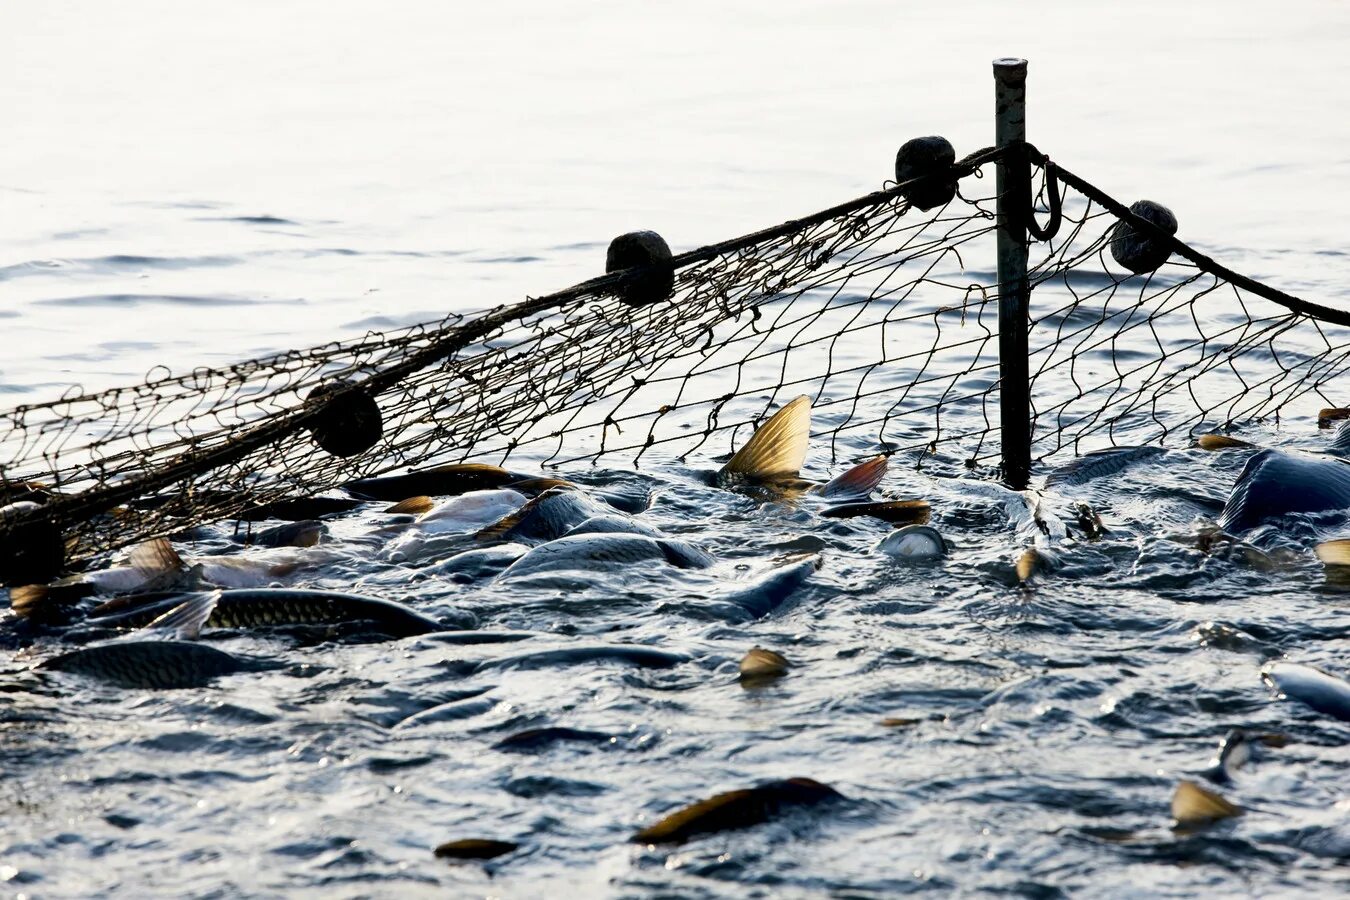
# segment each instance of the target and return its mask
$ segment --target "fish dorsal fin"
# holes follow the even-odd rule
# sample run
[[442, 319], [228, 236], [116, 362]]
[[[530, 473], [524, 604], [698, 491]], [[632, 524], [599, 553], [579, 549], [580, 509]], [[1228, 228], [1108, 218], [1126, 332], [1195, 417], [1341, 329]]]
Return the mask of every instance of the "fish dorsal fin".
[[1350, 566], [1350, 538], [1342, 538], [1322, 542], [1316, 545], [1315, 550], [1316, 555], [1323, 564], [1329, 566]]
[[388, 514], [405, 514], [422, 515], [434, 508], [435, 503], [428, 495], [418, 495], [404, 500], [384, 510]]
[[129, 556], [129, 564], [138, 570], [148, 579], [166, 573], [187, 571], [188, 567], [166, 538], [161, 537], [138, 544], [132, 550]]
[[190, 595], [187, 600], [145, 625], [143, 630], [149, 630], [173, 632], [179, 637], [186, 640], [195, 640], [215, 609], [222, 592], [219, 590]]
[[42, 611], [46, 606], [51, 593], [48, 585], [34, 584], [32, 585], [16, 586], [9, 588], [10, 609], [17, 616], [34, 621], [43, 621]]
[[720, 474], [724, 476], [737, 476], [757, 480], [798, 475], [806, 456], [809, 438], [811, 405], [808, 396], [802, 395], [786, 404], [764, 423], [722, 469]]
[[1216, 793], [1200, 786], [1191, 781], [1183, 780], [1178, 785], [1172, 799], [1171, 812], [1177, 827], [1186, 828], [1205, 824], [1225, 818], [1241, 815], [1242, 810]]
[[878, 486], [885, 475], [888, 467], [888, 458], [884, 455], [879, 455], [846, 471], [819, 488], [816, 492], [819, 496], [827, 498], [865, 498]]

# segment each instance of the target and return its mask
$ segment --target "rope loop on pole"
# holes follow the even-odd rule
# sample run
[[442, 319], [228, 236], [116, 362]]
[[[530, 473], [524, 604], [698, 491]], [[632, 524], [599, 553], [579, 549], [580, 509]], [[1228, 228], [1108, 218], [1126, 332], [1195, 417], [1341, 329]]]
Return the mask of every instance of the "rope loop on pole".
[[1044, 180], [1044, 186], [1050, 218], [1044, 229], [1036, 222], [1034, 209], [1028, 209], [1026, 227], [1029, 234], [1037, 241], [1048, 241], [1056, 236], [1062, 223], [1062, 204], [1057, 167], [1048, 158], [1044, 160], [1042, 168]]

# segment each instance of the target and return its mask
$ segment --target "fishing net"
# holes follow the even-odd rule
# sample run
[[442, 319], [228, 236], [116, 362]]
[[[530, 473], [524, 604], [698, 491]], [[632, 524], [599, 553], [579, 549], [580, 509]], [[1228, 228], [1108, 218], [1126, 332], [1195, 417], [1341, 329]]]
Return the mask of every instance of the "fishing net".
[[[89, 393], [74, 387], [59, 399], [0, 411], [0, 501], [34, 500], [0, 517], [0, 541], [23, 547], [44, 529], [59, 531], [68, 563], [87, 562], [119, 547], [205, 522], [266, 514], [267, 503], [321, 494], [358, 478], [398, 469], [469, 460], [565, 469], [609, 459], [640, 465], [725, 458], [772, 410], [801, 393], [813, 398], [816, 464], [883, 452], [916, 465], [956, 471], [996, 466], [999, 452], [998, 277], [990, 265], [998, 226], [992, 168], [1005, 153], [986, 149], [951, 166], [783, 225], [675, 256], [664, 275], [674, 280], [667, 297], [634, 301], [662, 265], [626, 270], [511, 306], [185, 374], [155, 371], [141, 384]], [[1350, 333], [1336, 314], [1240, 278], [1180, 243], [1167, 264], [1143, 276], [1123, 271], [1107, 252], [1113, 226], [1132, 217], [1124, 207], [1032, 150], [1038, 207], [1060, 219], [1056, 233], [1031, 245], [1030, 387], [1034, 412], [1033, 454], [1038, 460], [1118, 444], [1177, 443], [1194, 431], [1274, 415], [1344, 370]], [[954, 182], [952, 199], [933, 205], [921, 187]]]

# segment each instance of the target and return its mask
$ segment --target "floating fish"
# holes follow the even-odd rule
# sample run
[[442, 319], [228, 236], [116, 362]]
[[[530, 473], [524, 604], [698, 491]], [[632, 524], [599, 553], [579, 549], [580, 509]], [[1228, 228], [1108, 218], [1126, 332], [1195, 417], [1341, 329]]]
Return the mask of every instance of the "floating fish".
[[1253, 734], [1240, 729], [1231, 729], [1222, 741], [1215, 757], [1210, 760], [1209, 768], [1202, 773], [1205, 778], [1217, 784], [1225, 784], [1233, 782], [1235, 773], [1245, 767], [1255, 758], [1257, 746], [1280, 747], [1287, 743], [1287, 738], [1277, 734]]
[[1210, 433], [1198, 435], [1195, 446], [1208, 451], [1216, 451], [1230, 449], [1257, 449], [1255, 444], [1225, 435]]
[[516, 542], [534, 543], [556, 540], [587, 519], [612, 512], [609, 508], [578, 491], [552, 488], [532, 498], [518, 509], [475, 533], [475, 539], [480, 542]]
[[877, 546], [877, 550], [893, 558], [907, 562], [916, 562], [939, 559], [946, 556], [948, 551], [946, 542], [937, 530], [926, 525], [909, 525], [889, 533]]
[[435, 848], [434, 855], [439, 858], [470, 860], [481, 860], [492, 859], [513, 852], [519, 848], [517, 843], [488, 839], [461, 839], [444, 843]]
[[842, 799], [842, 795], [829, 786], [808, 778], [791, 778], [769, 782], [755, 787], [722, 793], [678, 810], [633, 835], [632, 842], [647, 844], [681, 843], [699, 835], [741, 829], [765, 822], [794, 807], [805, 807], [836, 799]]
[[440, 535], [464, 535], [463, 547], [471, 543], [471, 535], [508, 517], [525, 507], [530, 500], [523, 494], [510, 488], [467, 492], [438, 504], [429, 497], [421, 496], [403, 501], [387, 511], [394, 514], [416, 513], [419, 517], [389, 543], [385, 553], [393, 562], [414, 559], [436, 549], [453, 549], [462, 545], [452, 542], [450, 547], [442, 548], [433, 538]]
[[444, 465], [398, 475], [361, 479], [347, 483], [343, 488], [353, 496], [368, 500], [398, 502], [414, 496], [439, 496], [463, 494], [472, 491], [498, 489], [530, 477], [494, 465], [475, 463], [459, 463]]
[[[215, 628], [249, 628], [294, 625], [331, 625], [354, 622], [369, 623], [373, 631], [395, 637], [413, 636], [454, 629], [396, 602], [360, 595], [327, 591], [283, 588], [227, 590], [214, 592], [216, 598], [205, 624]], [[92, 611], [89, 618], [90, 624], [121, 628], [142, 628], [183, 601], [182, 596], [127, 608], [125, 603], [106, 604]]]
[[562, 726], [549, 726], [516, 732], [502, 739], [493, 745], [496, 749], [514, 751], [530, 751], [544, 749], [558, 743], [572, 742], [594, 744], [609, 744], [615, 739], [607, 732], [590, 731]]
[[568, 571], [606, 571], [612, 567], [642, 562], [665, 562], [679, 568], [707, 568], [714, 563], [714, 557], [695, 545], [672, 539], [654, 538], [636, 534], [616, 534], [603, 533], [567, 536], [535, 546], [503, 571], [501, 577], [508, 578], [534, 574]]
[[1218, 519], [1218, 525], [1226, 532], [1239, 533], [1249, 530], [1270, 519], [1293, 513], [1312, 513], [1350, 509], [1350, 462], [1335, 456], [1267, 449], [1251, 455], [1242, 470]]
[[92, 678], [124, 688], [167, 689], [203, 687], [219, 676], [264, 668], [255, 661], [241, 659], [218, 649], [190, 642], [145, 640], [132, 642], [102, 644], [65, 653], [39, 663], [38, 669], [71, 673]]
[[787, 674], [790, 664], [786, 658], [777, 652], [760, 647], [754, 647], [742, 659], [739, 666], [739, 679], [742, 685], [753, 686], [765, 683]]
[[930, 502], [922, 499], [903, 500], [861, 501], [838, 504], [820, 510], [820, 515], [830, 518], [870, 517], [897, 524], [910, 524], [923, 525], [929, 521], [931, 513]]
[[1261, 675], [1268, 685], [1286, 697], [1299, 701], [1316, 711], [1343, 721], [1350, 721], [1350, 682], [1305, 665], [1279, 662], [1266, 665], [1261, 671]]
[[1192, 830], [1223, 819], [1242, 815], [1242, 810], [1216, 793], [1191, 781], [1183, 780], [1178, 785], [1174, 793], [1171, 804], [1171, 812], [1174, 828], [1180, 830]]
[[316, 546], [327, 533], [327, 526], [318, 520], [307, 519], [273, 527], [250, 536], [243, 543], [257, 547], [299, 547], [306, 548]]

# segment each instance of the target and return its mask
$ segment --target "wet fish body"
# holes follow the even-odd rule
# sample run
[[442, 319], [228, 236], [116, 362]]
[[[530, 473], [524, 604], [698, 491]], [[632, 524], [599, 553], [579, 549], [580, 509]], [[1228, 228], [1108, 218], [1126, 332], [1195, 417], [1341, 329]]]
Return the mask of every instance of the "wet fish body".
[[1218, 519], [1218, 525], [1225, 531], [1237, 533], [1251, 529], [1270, 519], [1293, 513], [1314, 513], [1350, 509], [1350, 462], [1334, 456], [1266, 449], [1252, 455], [1242, 470]]
[[1316, 711], [1343, 721], [1350, 721], [1350, 682], [1336, 677], [1309, 666], [1284, 662], [1270, 664], [1262, 669], [1262, 677], [1270, 685], [1288, 698], [1297, 700]]
[[644, 562], [665, 562], [680, 568], [706, 568], [714, 563], [711, 555], [691, 544], [671, 539], [652, 538], [644, 535], [600, 533], [568, 536], [535, 546], [502, 573], [502, 579], [525, 575], [569, 571], [603, 571], [612, 567]]
[[636, 833], [632, 838], [633, 842], [647, 844], [682, 843], [696, 836], [746, 828], [765, 822], [793, 807], [805, 807], [836, 799], [842, 799], [842, 795], [829, 786], [807, 778], [790, 778], [770, 782], [751, 788], [722, 793], [680, 809]]
[[[393, 601], [359, 595], [315, 590], [289, 589], [246, 589], [222, 591], [206, 624], [211, 627], [240, 629], [292, 625], [327, 625], [358, 621], [369, 622], [381, 633], [397, 638], [451, 630], [445, 625]], [[178, 596], [106, 615], [91, 615], [90, 623], [110, 627], [133, 628], [143, 627], [175, 606], [182, 598]]]
[[476, 537], [481, 541], [538, 543], [555, 540], [564, 536], [574, 527], [593, 517], [613, 513], [602, 504], [575, 490], [553, 488], [533, 498], [509, 515], [479, 531]]
[[262, 664], [241, 659], [225, 652], [205, 645], [180, 641], [137, 641], [111, 643], [68, 652], [44, 661], [38, 665], [38, 669], [71, 673], [93, 678], [116, 686], [135, 689], [171, 689], [201, 687], [224, 675], [263, 668]]

